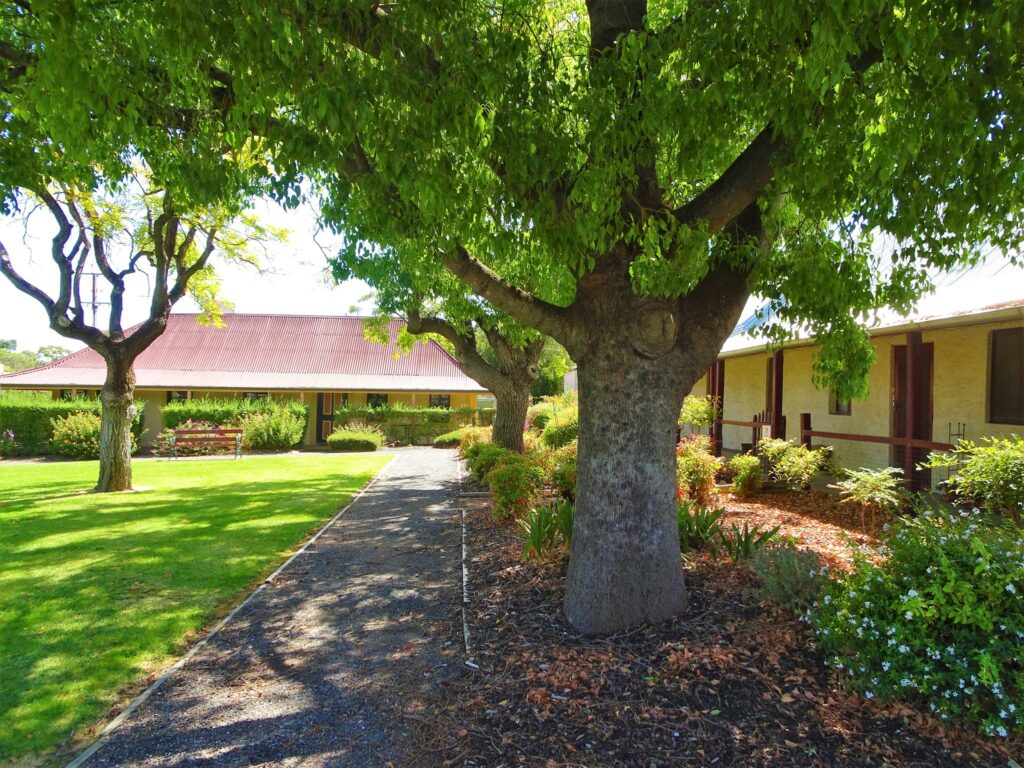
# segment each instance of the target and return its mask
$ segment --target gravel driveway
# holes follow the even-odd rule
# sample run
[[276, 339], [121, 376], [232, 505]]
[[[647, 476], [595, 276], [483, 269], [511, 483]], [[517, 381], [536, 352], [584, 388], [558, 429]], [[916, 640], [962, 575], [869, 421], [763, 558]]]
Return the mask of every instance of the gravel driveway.
[[379, 480], [311, 548], [301, 555], [117, 730], [86, 763], [87, 768], [110, 766], [370, 766], [405, 763], [404, 738], [422, 711], [430, 689], [459, 668], [458, 630], [460, 560], [458, 520], [453, 511], [456, 491], [455, 452], [425, 448], [401, 450]]

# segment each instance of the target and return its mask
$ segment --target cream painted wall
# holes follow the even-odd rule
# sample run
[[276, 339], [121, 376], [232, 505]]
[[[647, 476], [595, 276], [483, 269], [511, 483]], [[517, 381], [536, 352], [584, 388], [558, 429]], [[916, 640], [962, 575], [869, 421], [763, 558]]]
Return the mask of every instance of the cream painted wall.
[[163, 428], [161, 409], [166, 402], [166, 392], [150, 390], [136, 390], [135, 399], [144, 403], [143, 418], [143, 432], [140, 443], [144, 446], [152, 445]]
[[[766, 372], [769, 356], [762, 352], [725, 360], [723, 411], [723, 419], [748, 421], [765, 408], [766, 388]], [[748, 428], [729, 425], [724, 425], [722, 433], [723, 437], [723, 449], [729, 451], [739, 451], [742, 444], [750, 442], [752, 430]]]
[[934, 410], [933, 430], [934, 440], [946, 441], [950, 422], [955, 430], [957, 421], [966, 424], [966, 438], [974, 440], [986, 436], [1007, 436], [1011, 434], [1024, 434], [1022, 425], [997, 424], [988, 421], [988, 380], [991, 330], [1021, 327], [1020, 321], [967, 327], [923, 333], [923, 341], [935, 343]]
[[[957, 422], [965, 423], [967, 439], [1024, 433], [1020, 425], [995, 424], [988, 421], [987, 401], [990, 334], [993, 329], [1021, 327], [1020, 320], [999, 323], [924, 331], [923, 342], [933, 344], [934, 353], [932, 434], [935, 441], [948, 441], [950, 423], [955, 431]], [[868, 397], [853, 401], [850, 416], [829, 414], [829, 393], [815, 388], [812, 382], [812, 366], [816, 352], [811, 346], [789, 348], [784, 351], [783, 391], [783, 411], [787, 421], [787, 438], [799, 439], [800, 413], [811, 413], [814, 430], [884, 436], [890, 434], [893, 347], [905, 344], [905, 333], [873, 337], [877, 358], [868, 376]], [[766, 355], [759, 351], [748, 355], [727, 358], [725, 364], [725, 418], [747, 420], [764, 405]], [[883, 445], [836, 440], [832, 442], [840, 465], [845, 467], [884, 466], [890, 463], [889, 448]], [[725, 426], [723, 430], [724, 448], [734, 450], [749, 439], [749, 429]]]

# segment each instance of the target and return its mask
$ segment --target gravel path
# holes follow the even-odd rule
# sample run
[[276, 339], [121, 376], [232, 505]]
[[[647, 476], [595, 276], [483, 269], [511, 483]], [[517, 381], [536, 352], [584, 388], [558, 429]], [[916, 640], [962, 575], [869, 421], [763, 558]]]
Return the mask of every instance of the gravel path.
[[457, 629], [460, 589], [459, 521], [453, 511], [456, 488], [455, 452], [426, 448], [400, 451], [381, 477], [310, 549], [295, 561], [125, 723], [86, 763], [87, 768], [110, 766], [368, 766], [406, 763], [405, 737], [423, 710], [430, 690], [458, 669], [461, 631]]

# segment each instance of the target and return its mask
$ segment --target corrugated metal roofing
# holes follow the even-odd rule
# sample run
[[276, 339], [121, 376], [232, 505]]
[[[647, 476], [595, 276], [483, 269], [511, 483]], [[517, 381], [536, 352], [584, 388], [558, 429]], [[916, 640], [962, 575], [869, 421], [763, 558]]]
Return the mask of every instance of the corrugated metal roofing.
[[[137, 386], [176, 389], [201, 389], [393, 390], [481, 392], [486, 390], [461, 371], [457, 361], [435, 342], [416, 344], [408, 354], [397, 354], [395, 339], [403, 323], [395, 318], [390, 325], [390, 343], [386, 345], [364, 339], [363, 318], [224, 313], [224, 327], [200, 326], [197, 314], [171, 314], [166, 330], [135, 362]], [[103, 384], [105, 365], [98, 353], [85, 349], [33, 370], [0, 375], [0, 385], [71, 387], [96, 387]]]

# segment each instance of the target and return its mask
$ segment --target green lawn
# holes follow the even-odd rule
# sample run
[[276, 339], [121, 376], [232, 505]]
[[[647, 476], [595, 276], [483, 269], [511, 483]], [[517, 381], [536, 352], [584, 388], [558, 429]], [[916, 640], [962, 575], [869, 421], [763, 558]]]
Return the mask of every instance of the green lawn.
[[78, 493], [95, 482], [97, 462], [0, 464], [0, 760], [49, 750], [96, 720], [150, 672], [165, 665], [218, 616], [223, 614], [369, 481], [391, 457], [385, 454], [349, 455], [313, 454], [233, 460], [138, 461], [133, 469], [135, 486], [153, 488], [142, 492], [99, 495]]

